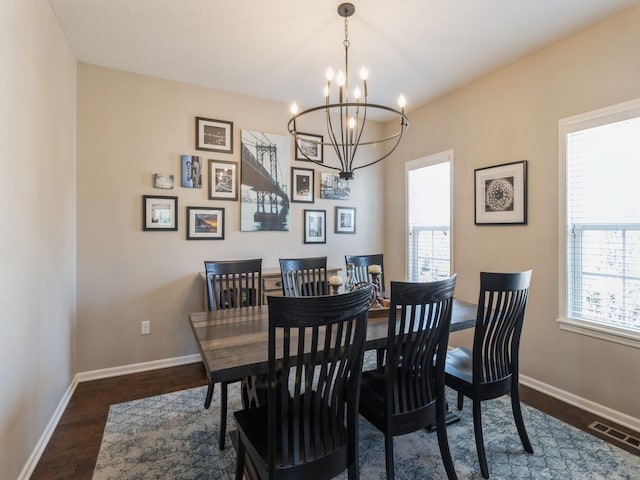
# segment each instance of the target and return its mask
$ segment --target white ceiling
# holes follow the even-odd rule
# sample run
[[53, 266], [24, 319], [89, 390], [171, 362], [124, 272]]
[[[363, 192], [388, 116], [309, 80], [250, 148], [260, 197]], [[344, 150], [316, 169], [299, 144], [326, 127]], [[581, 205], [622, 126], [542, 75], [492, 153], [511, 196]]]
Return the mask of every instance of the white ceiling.
[[[337, 13], [338, 0], [49, 0], [79, 61], [289, 103], [294, 100], [304, 107], [323, 102], [324, 72], [329, 65], [336, 70], [344, 65], [344, 21]], [[640, 4], [640, 0], [354, 0], [356, 14], [349, 19], [350, 67], [353, 75], [365, 64], [369, 70], [369, 100], [375, 103], [394, 104], [400, 92], [406, 96], [408, 110], [453, 90], [493, 70], [601, 19], [634, 5]]]

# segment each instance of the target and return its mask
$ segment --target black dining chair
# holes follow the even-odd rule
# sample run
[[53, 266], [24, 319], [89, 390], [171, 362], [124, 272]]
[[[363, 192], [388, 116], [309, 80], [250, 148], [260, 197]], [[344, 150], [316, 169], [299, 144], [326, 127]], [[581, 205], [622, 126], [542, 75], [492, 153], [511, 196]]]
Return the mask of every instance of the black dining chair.
[[458, 410], [462, 409], [464, 396], [472, 399], [475, 441], [481, 472], [484, 478], [489, 478], [489, 472], [484, 445], [481, 418], [481, 402], [510, 394], [512, 409], [516, 426], [525, 452], [534, 453], [526, 431], [522, 415], [519, 397], [519, 347], [530, 284], [532, 271], [528, 270], [523, 272], [513, 273], [497, 273], [481, 272], [480, 277], [480, 290], [476, 323], [472, 351], [462, 347], [456, 348], [447, 353], [445, 372], [446, 385], [458, 392]]
[[[380, 290], [385, 293], [386, 289], [384, 263], [384, 255], [380, 252], [379, 254], [361, 255], [345, 255], [345, 261], [347, 265], [352, 264], [354, 265], [354, 274], [356, 283], [365, 282], [372, 282], [372, 278], [368, 271], [368, 267], [372, 265], [378, 265], [381, 267], [380, 282]], [[385, 348], [380, 348], [376, 350], [377, 363], [379, 367], [384, 364]]]
[[371, 282], [371, 277], [368, 271], [368, 267], [372, 265], [378, 265], [381, 267], [380, 286], [381, 291], [386, 291], [384, 263], [383, 258], [384, 256], [381, 252], [380, 254], [360, 255], [345, 255], [345, 262], [348, 266], [349, 262], [354, 265], [354, 273], [356, 278], [356, 282]]
[[364, 346], [371, 287], [341, 295], [308, 297], [269, 297], [269, 315], [267, 405], [233, 412], [238, 433], [236, 479], [241, 480], [248, 461], [260, 479], [296, 479], [313, 480], [330, 479], [347, 469], [349, 480], [359, 479], [358, 406]]
[[279, 260], [280, 265], [283, 295], [287, 297], [312, 296], [329, 295], [327, 268], [327, 256], [323, 257], [315, 257], [283, 259]]
[[387, 479], [394, 479], [393, 437], [425, 429], [435, 423], [439, 447], [448, 479], [457, 479], [448, 443], [445, 421], [446, 408], [444, 370], [456, 279], [455, 275], [448, 279], [427, 283], [391, 282], [391, 305], [389, 314], [387, 342], [387, 359], [384, 367], [362, 373], [360, 401], [360, 413], [385, 435], [385, 455]]
[[[249, 260], [217, 261], [204, 261], [205, 268], [207, 299], [209, 311], [213, 311], [230, 308], [240, 308], [262, 304], [262, 259], [251, 259]], [[228, 384], [233, 382], [221, 382], [221, 406], [219, 449], [225, 448], [227, 408]], [[214, 382], [209, 378], [208, 387], [204, 406], [208, 409], [211, 403], [214, 391]]]

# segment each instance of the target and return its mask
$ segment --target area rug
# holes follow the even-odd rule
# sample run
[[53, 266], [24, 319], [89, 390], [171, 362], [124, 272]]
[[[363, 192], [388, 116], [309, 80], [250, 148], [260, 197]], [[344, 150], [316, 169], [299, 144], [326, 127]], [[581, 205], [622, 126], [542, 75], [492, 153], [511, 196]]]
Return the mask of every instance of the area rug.
[[[226, 450], [218, 450], [220, 403], [218, 387], [209, 411], [203, 408], [206, 386], [114, 405], [110, 409], [93, 480], [154, 479], [234, 479], [235, 451], [228, 437]], [[527, 479], [597, 479], [616, 480], [640, 478], [640, 458], [523, 404], [523, 415], [534, 451], [532, 455], [524, 452], [514, 424], [508, 397], [483, 403], [483, 428], [491, 480]], [[446, 479], [435, 434], [421, 431], [394, 438], [396, 479]], [[466, 400], [465, 408], [460, 412], [461, 421], [448, 427], [448, 435], [458, 479], [481, 479], [475, 447], [470, 402]], [[384, 436], [365, 420], [361, 418], [360, 427], [361, 442], [360, 449], [361, 479], [385, 479]], [[229, 385], [229, 413], [240, 407], [239, 386]], [[451, 404], [455, 406], [455, 392], [447, 391]], [[227, 431], [234, 428], [230, 413]], [[347, 478], [346, 473], [336, 478], [343, 480]]]

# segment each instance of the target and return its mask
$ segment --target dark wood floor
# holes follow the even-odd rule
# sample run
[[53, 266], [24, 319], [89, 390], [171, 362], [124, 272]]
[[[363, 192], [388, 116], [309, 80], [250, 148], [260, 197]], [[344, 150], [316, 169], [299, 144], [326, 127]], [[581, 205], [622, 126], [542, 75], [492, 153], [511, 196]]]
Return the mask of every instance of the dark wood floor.
[[[57, 479], [91, 479], [100, 446], [109, 408], [113, 404], [194, 387], [206, 384], [206, 376], [201, 362], [187, 365], [81, 383], [77, 387], [61, 419], [30, 480]], [[637, 433], [526, 387], [521, 387], [521, 395], [522, 401], [563, 421], [595, 435], [597, 433], [587, 427], [594, 421], [599, 421], [637, 438]], [[598, 433], [601, 438], [638, 456], [638, 450]]]

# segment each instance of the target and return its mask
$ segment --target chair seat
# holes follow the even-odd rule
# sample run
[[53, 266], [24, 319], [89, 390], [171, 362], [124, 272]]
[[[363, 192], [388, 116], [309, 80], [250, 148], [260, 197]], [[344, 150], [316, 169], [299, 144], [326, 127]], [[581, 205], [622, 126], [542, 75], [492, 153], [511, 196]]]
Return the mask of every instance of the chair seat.
[[[313, 432], [309, 439], [311, 456], [307, 460], [308, 472], [304, 473], [303, 461], [296, 465], [296, 473], [294, 478], [316, 478], [312, 470], [322, 470], [323, 475], [337, 475], [344, 470], [344, 465], [347, 460], [347, 432], [345, 427], [330, 421], [331, 425], [319, 422], [322, 428], [322, 432]], [[268, 409], [266, 405], [258, 408], [250, 408], [234, 412], [235, 419], [239, 434], [243, 439], [245, 446], [253, 450], [252, 459], [260, 458], [261, 464], [254, 465], [260, 470], [264, 472], [268, 469], [268, 450], [269, 446], [268, 423]], [[283, 453], [280, 449], [276, 454], [276, 467], [279, 472], [276, 478], [287, 478], [287, 469], [290, 465], [283, 467]], [[293, 441], [289, 442], [289, 463], [293, 463], [293, 456], [295, 451], [301, 452], [304, 440], [301, 434], [297, 450]], [[334, 420], [336, 419], [330, 416], [328, 409], [323, 407], [325, 411], [311, 412], [309, 418], [328, 418]], [[320, 459], [316, 460], [314, 453], [320, 453]], [[336, 442], [332, 445], [327, 438], [331, 438]], [[336, 472], [331, 473], [332, 467]], [[331, 451], [326, 454], [325, 449]], [[292, 420], [288, 424], [292, 426]]]
[[463, 347], [458, 347], [447, 352], [445, 370], [446, 374], [456, 377], [461, 380], [470, 384], [472, 384], [473, 374], [472, 352], [468, 349]]
[[370, 410], [372, 415], [373, 415], [381, 421], [384, 417], [384, 408], [385, 384], [384, 369], [378, 369], [374, 370], [362, 372], [360, 393], [362, 406], [365, 402], [361, 399], [366, 398], [367, 409]]
[[[386, 379], [383, 368], [371, 371], [363, 372], [361, 381], [360, 398], [360, 413], [379, 429], [384, 432], [387, 430], [385, 418], [385, 387]], [[402, 435], [416, 431], [416, 425], [426, 426], [434, 423], [436, 416], [436, 399], [434, 398], [430, 403], [421, 405], [415, 410], [406, 409], [403, 413], [394, 412], [394, 420], [391, 424], [389, 433], [393, 436]]]

